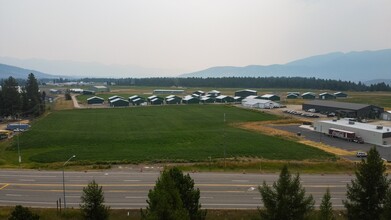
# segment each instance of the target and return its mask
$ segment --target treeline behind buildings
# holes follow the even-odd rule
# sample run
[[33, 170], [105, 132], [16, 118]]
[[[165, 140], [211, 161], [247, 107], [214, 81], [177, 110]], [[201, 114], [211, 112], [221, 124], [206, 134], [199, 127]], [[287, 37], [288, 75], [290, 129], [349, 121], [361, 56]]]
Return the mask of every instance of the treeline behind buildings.
[[199, 77], [185, 78], [158, 77], [154, 78], [122, 78], [118, 79], [98, 78], [84, 78], [83, 81], [88, 82], [106, 82], [124, 86], [132, 85], [139, 86], [150, 86], [169, 87], [173, 86], [180, 87], [201, 87], [224, 88], [281, 88], [304, 89], [319, 89], [341, 91], [391, 91], [390, 85], [384, 83], [384, 82], [368, 86], [360, 82], [357, 83], [349, 81], [334, 80], [328, 79], [307, 78], [301, 77], [234, 77], [212, 78], [197, 78]]

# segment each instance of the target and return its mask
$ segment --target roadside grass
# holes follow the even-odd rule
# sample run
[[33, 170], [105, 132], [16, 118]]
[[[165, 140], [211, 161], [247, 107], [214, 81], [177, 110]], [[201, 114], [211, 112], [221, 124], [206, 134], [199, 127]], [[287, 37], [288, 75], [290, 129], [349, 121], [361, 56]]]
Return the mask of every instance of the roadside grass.
[[[32, 128], [20, 136], [20, 148], [24, 164], [31, 166], [43, 163], [63, 162], [73, 154], [77, 155], [75, 164], [108, 163], [138, 163], [147, 161], [152, 163], [167, 162], [193, 162], [208, 161], [209, 156], [216, 159], [224, 158], [224, 147], [226, 151], [226, 158], [243, 157], [251, 157], [275, 160], [336, 160], [335, 156], [318, 149], [307, 146], [293, 141], [249, 131], [231, 126], [241, 122], [278, 120], [278, 116], [268, 114], [256, 111], [221, 105], [181, 105], [179, 106], [161, 106], [107, 109], [87, 109], [56, 111], [33, 123]], [[17, 149], [16, 138], [11, 141], [2, 142], [0, 160], [4, 160], [6, 164], [17, 165]], [[223, 114], [226, 114], [226, 123], [223, 122]]]
[[[208, 209], [206, 217], [207, 220], [260, 220], [259, 210], [255, 209], [226, 209], [222, 210], [216, 209]], [[83, 220], [81, 213], [79, 209], [68, 209], [59, 214], [56, 209], [30, 208], [31, 211], [39, 215], [41, 220]], [[140, 210], [136, 209], [127, 210], [119, 209], [110, 209], [110, 220], [136, 220], [141, 219]], [[14, 207], [0, 207], [0, 220], [7, 220]], [[346, 212], [343, 210], [337, 210], [333, 212], [337, 220], [341, 220], [346, 219]], [[319, 210], [315, 210], [308, 215], [309, 219], [318, 219]]]

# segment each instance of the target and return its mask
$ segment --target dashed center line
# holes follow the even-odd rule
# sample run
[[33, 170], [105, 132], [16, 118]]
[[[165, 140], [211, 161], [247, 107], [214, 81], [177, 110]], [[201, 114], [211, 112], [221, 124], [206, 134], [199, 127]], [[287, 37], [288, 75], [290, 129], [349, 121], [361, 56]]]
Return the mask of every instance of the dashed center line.
[[4, 186], [0, 187], [0, 191], [1, 190], [5, 188], [11, 184], [5, 184]]

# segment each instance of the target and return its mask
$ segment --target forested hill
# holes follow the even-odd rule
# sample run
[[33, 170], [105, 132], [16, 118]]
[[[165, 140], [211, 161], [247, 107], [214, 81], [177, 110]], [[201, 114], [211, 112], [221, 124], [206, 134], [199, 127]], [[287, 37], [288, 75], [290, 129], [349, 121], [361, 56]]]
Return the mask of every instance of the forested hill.
[[23, 79], [27, 78], [30, 73], [32, 73], [38, 78], [55, 78], [58, 76], [55, 76], [44, 73], [34, 70], [27, 69], [21, 68], [14, 66], [2, 64], [0, 64], [0, 79], [4, 79], [9, 77], [11, 76], [14, 78]]
[[349, 81], [333, 80], [318, 79], [314, 78], [294, 77], [227, 77], [223, 78], [123, 78], [119, 79], [99, 78], [85, 78], [81, 81], [88, 82], [115, 83], [116, 85], [125, 86], [133, 85], [138, 86], [173, 87], [198, 87], [221, 88], [274, 88], [319, 89], [323, 89], [345, 91], [391, 91], [390, 86], [384, 83], [379, 83], [370, 85], [366, 85], [361, 82], [357, 83]]

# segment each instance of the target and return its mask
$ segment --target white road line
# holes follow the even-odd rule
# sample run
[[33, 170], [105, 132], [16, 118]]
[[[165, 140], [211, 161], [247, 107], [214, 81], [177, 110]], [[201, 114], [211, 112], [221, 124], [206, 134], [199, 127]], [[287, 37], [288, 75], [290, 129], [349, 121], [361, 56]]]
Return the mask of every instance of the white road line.
[[23, 195], [17, 194], [6, 194], [6, 196], [15, 197], [20, 197]]
[[232, 182], [249, 182], [249, 180], [232, 180]]
[[199, 197], [202, 199], [213, 199], [215, 197]]
[[33, 179], [19, 179], [19, 181], [26, 182], [35, 182], [35, 180]]
[[140, 182], [142, 180], [122, 180], [125, 182]]
[[129, 199], [146, 199], [149, 197], [143, 196], [127, 196], [124, 198]]

